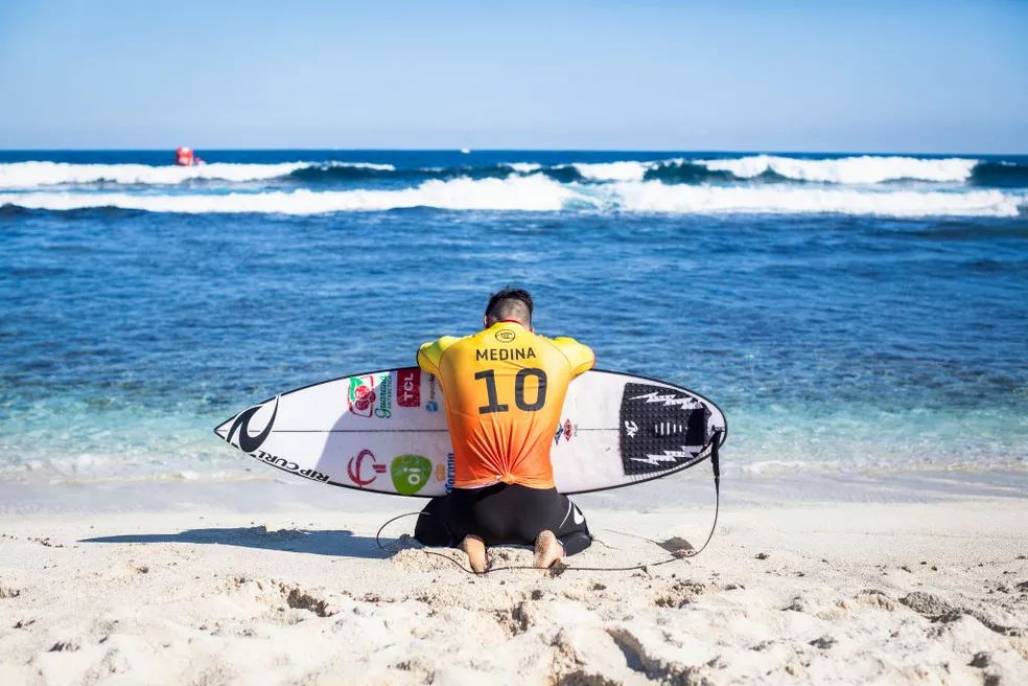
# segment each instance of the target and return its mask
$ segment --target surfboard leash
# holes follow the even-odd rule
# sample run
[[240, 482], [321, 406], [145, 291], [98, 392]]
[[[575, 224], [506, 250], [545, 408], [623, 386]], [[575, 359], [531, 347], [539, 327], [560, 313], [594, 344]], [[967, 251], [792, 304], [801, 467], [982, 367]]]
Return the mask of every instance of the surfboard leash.
[[[716, 430], [712, 438], [710, 455], [715, 487], [715, 511], [713, 521], [704, 543], [698, 549], [677, 548], [672, 550], [669, 557], [653, 562], [619, 567], [575, 566], [559, 563], [549, 568], [540, 568], [530, 565], [509, 565], [498, 567], [490, 567], [479, 574], [451, 555], [426, 549], [421, 550], [425, 554], [437, 556], [447, 560], [466, 573], [476, 576], [485, 575], [494, 572], [520, 570], [532, 570], [545, 572], [557, 577], [567, 571], [605, 571], [610, 572], [645, 571], [649, 568], [669, 564], [673, 562], [698, 556], [706, 549], [713, 537], [719, 517], [720, 493], [720, 478], [719, 447], [722, 430]], [[392, 523], [405, 517], [420, 516], [432, 513], [418, 512], [409, 512], [392, 517], [380, 526], [375, 536], [376, 545], [382, 550], [392, 553], [398, 552], [401, 548], [391, 549], [381, 543], [381, 532]], [[640, 536], [640, 538], [661, 547], [666, 547], [658, 541]]]

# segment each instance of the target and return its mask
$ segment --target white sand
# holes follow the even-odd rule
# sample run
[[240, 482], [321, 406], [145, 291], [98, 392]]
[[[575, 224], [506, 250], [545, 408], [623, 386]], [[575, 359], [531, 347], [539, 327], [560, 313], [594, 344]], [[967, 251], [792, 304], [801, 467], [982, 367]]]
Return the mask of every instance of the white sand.
[[[390, 558], [380, 553], [371, 537], [386, 515], [411, 509], [405, 500], [369, 497], [303, 484], [273, 507], [212, 502], [207, 496], [167, 503], [138, 486], [136, 505], [118, 513], [110, 492], [83, 486], [67, 502], [95, 502], [93, 513], [77, 508], [36, 513], [37, 503], [7, 510], [0, 525], [0, 684], [298, 684], [411, 684], [804, 683], [1028, 684], [1028, 498], [954, 497], [924, 503], [727, 504], [711, 547], [698, 558], [636, 572], [567, 572], [557, 577], [525, 570], [472, 578], [444, 560], [410, 548]], [[593, 528], [603, 543], [569, 560], [572, 566], [618, 565], [664, 557], [661, 548], [605, 529], [702, 540], [711, 512], [696, 508], [635, 513], [582, 502]], [[528, 550], [499, 549], [496, 562], [528, 562]], [[391, 542], [414, 523], [406, 519], [386, 533]], [[101, 537], [120, 537], [120, 542], [85, 542]], [[315, 491], [318, 500], [294, 502]]]

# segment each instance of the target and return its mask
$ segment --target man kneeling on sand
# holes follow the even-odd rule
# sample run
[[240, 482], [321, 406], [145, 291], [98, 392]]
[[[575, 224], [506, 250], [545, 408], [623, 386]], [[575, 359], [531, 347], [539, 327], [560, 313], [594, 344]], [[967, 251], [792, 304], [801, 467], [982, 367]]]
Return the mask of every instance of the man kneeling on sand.
[[437, 377], [445, 397], [447, 421], [454, 449], [454, 488], [449, 495], [432, 499], [420, 515], [414, 536], [423, 544], [458, 546], [467, 552], [472, 569], [479, 574], [487, 569], [486, 545], [534, 545], [536, 567], [545, 568], [588, 547], [592, 540], [580, 509], [556, 491], [549, 449], [570, 380], [594, 366], [594, 352], [571, 338], [547, 338], [535, 333], [532, 325], [533, 301], [528, 292], [518, 289], [505, 289], [491, 296], [483, 318], [484, 330], [462, 338], [447, 336], [421, 346], [417, 356], [419, 367]]

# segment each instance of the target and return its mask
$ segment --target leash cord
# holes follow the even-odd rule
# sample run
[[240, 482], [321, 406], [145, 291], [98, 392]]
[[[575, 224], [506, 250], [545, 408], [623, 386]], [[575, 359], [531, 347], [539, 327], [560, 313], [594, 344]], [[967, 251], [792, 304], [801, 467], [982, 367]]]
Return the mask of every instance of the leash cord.
[[[421, 550], [426, 554], [440, 557], [447, 560], [466, 573], [477, 576], [500, 571], [529, 570], [544, 571], [556, 576], [568, 571], [593, 571], [624, 572], [641, 570], [645, 571], [649, 568], [665, 565], [680, 560], [695, 557], [704, 551], [713, 538], [719, 515], [720, 483], [719, 446], [721, 431], [716, 431], [712, 439], [711, 460], [714, 478], [715, 492], [715, 511], [713, 521], [705, 541], [698, 549], [677, 549], [667, 558], [648, 563], [617, 567], [575, 566], [559, 563], [550, 568], [540, 568], [529, 565], [511, 565], [496, 567], [490, 567], [479, 574], [451, 555], [426, 549]], [[416, 512], [409, 512], [392, 517], [380, 526], [375, 536], [376, 545], [382, 550], [395, 554], [400, 548], [391, 549], [381, 543], [381, 532], [392, 523], [405, 517], [420, 516], [432, 513]], [[660, 546], [661, 544], [651, 539], [643, 539]]]

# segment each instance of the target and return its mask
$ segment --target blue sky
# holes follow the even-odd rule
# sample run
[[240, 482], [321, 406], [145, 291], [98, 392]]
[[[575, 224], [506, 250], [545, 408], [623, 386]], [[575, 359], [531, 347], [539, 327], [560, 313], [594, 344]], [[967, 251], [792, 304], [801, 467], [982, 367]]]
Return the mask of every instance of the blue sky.
[[62, 2], [2, 0], [0, 7], [0, 148], [166, 148], [185, 143], [198, 147], [481, 148], [827, 151], [1028, 152], [1028, 2], [605, 2], [187, 2]]

